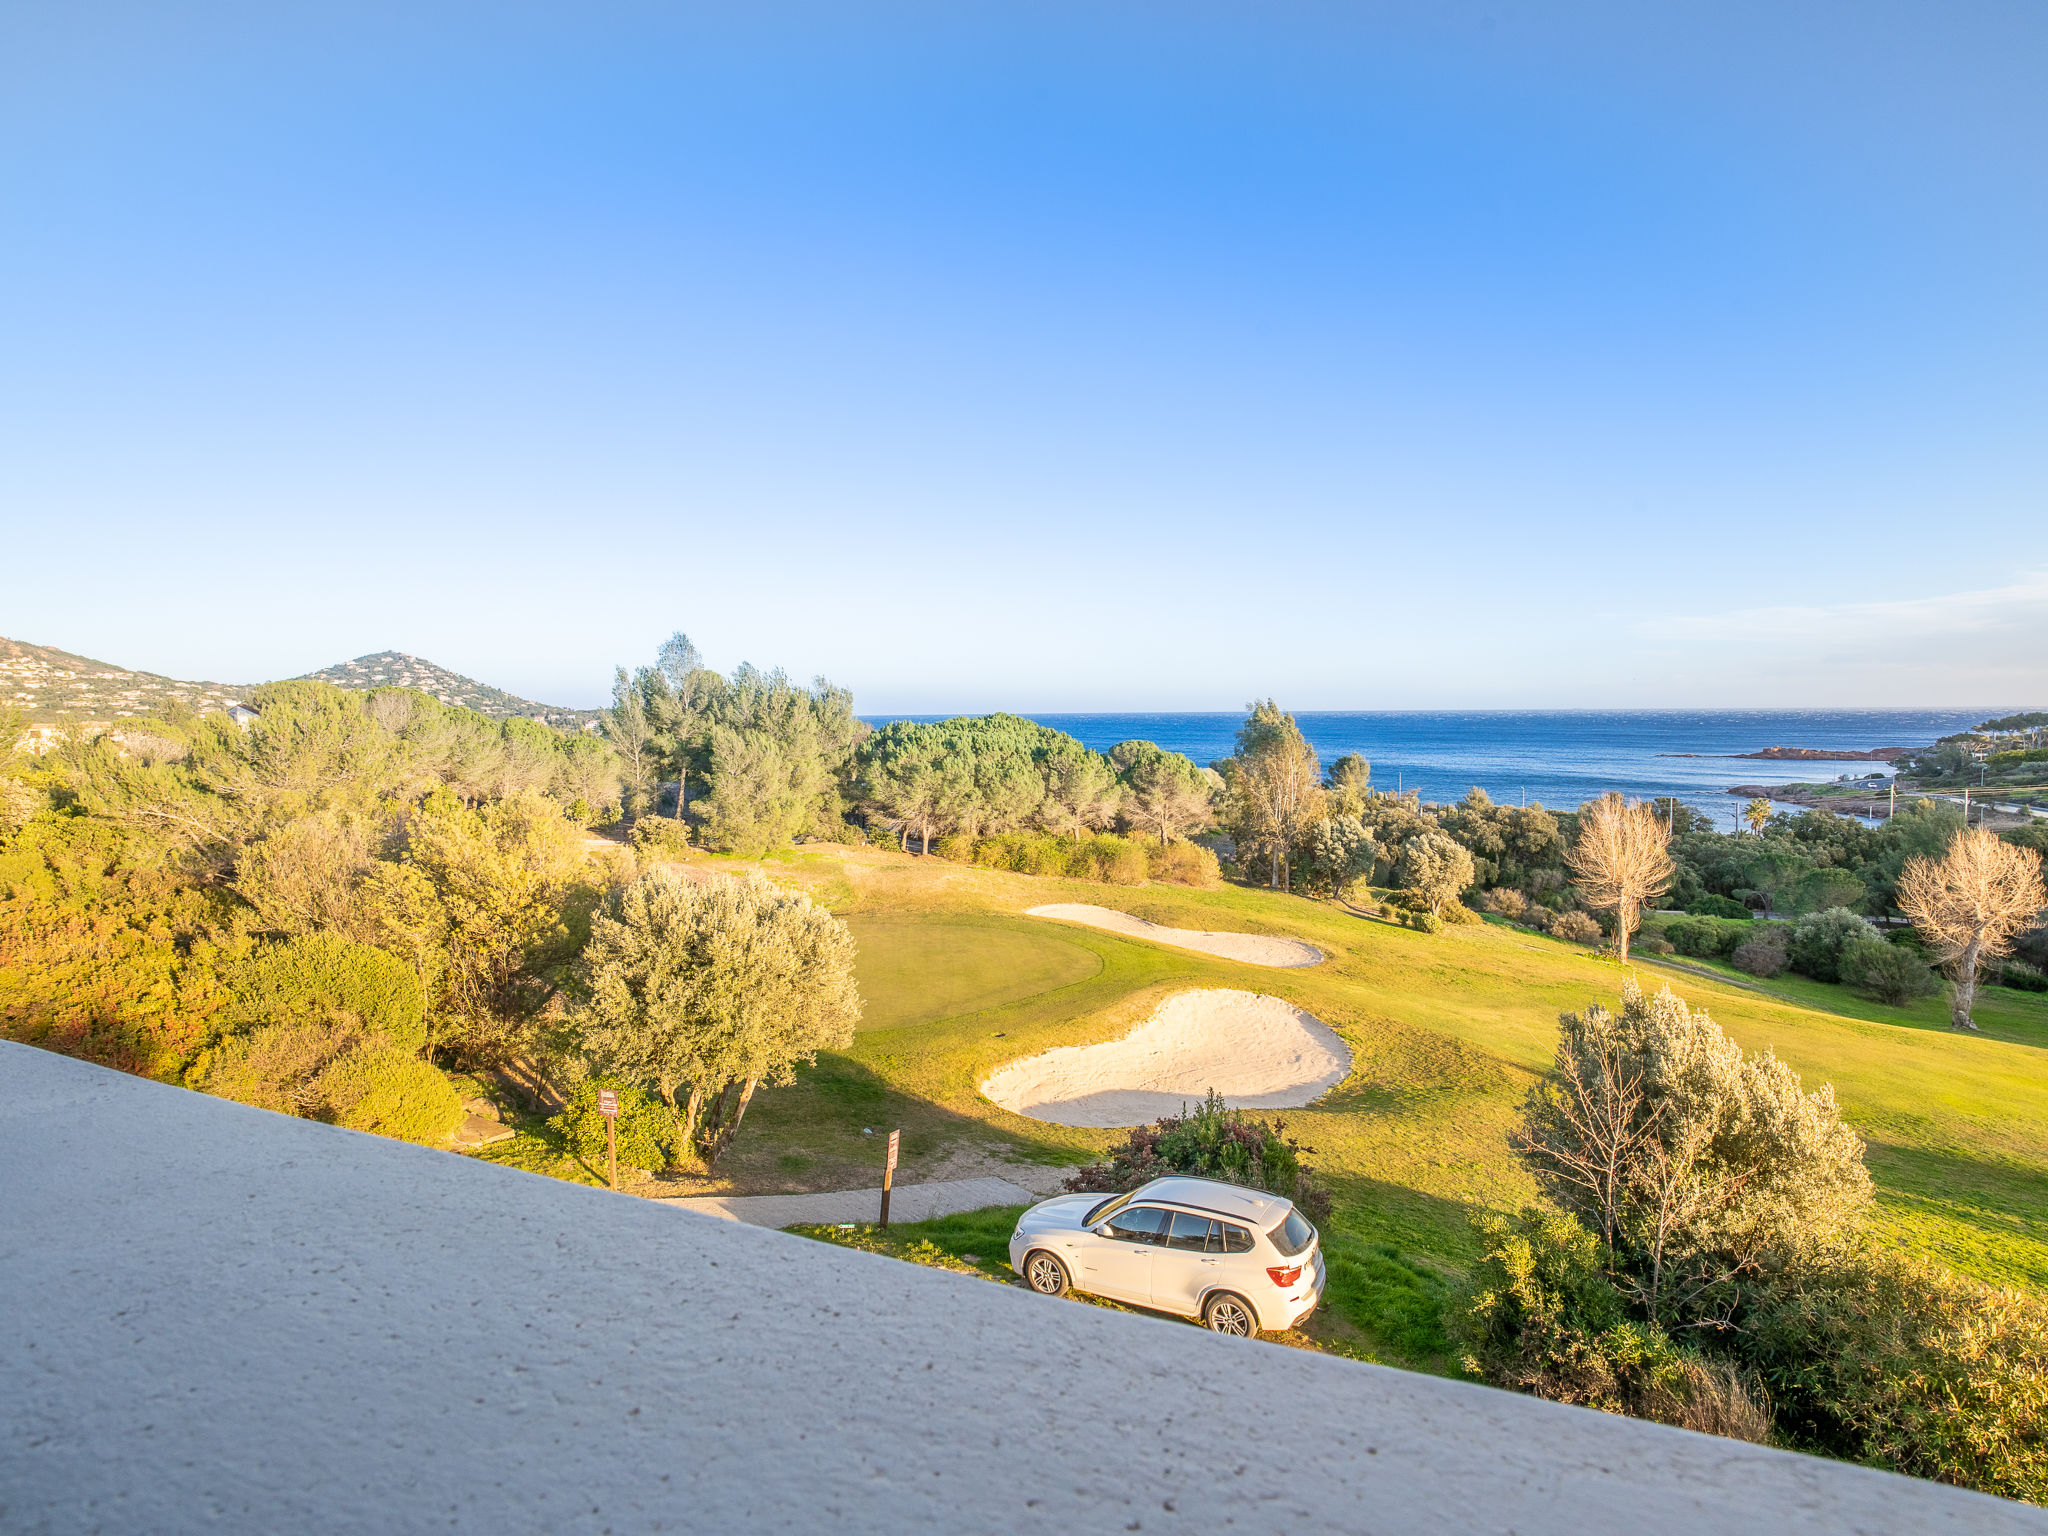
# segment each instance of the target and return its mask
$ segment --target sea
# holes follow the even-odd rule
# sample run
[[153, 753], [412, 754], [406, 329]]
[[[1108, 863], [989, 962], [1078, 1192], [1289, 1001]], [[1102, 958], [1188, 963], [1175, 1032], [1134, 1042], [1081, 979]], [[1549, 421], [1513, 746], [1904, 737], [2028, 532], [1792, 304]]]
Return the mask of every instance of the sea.
[[[1612, 789], [1636, 798], [1672, 796], [1732, 830], [1742, 801], [1726, 792], [1735, 785], [1823, 781], [1889, 771], [1884, 762], [1794, 762], [1746, 759], [1740, 755], [1774, 746], [1853, 750], [1921, 747], [2009, 710], [1997, 706], [1970, 710], [1423, 711], [1298, 713], [1295, 718], [1326, 766], [1340, 756], [1358, 752], [1372, 764], [1372, 786], [1383, 791], [1419, 791], [1424, 802], [1456, 801], [1476, 785], [1498, 802], [1569, 810]], [[1242, 713], [1034, 713], [1028, 717], [1103, 751], [1123, 741], [1141, 738], [1205, 764], [1231, 754]], [[891, 716], [872, 718], [936, 720], [944, 716]]]

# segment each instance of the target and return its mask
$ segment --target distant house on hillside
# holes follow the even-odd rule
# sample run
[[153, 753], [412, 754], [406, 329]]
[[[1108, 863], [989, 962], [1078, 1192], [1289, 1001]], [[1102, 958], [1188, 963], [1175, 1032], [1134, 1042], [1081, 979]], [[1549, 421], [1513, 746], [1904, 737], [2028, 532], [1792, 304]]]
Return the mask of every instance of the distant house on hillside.
[[259, 711], [240, 702], [231, 702], [226, 707], [226, 713], [238, 728], [245, 730], [261, 716]]

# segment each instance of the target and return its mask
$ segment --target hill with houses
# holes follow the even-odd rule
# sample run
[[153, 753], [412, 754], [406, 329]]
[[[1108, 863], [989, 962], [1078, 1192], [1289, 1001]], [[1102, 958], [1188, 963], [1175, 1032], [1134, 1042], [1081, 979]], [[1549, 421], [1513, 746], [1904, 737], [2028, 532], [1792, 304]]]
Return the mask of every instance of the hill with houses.
[[[189, 681], [100, 661], [52, 647], [0, 638], [0, 707], [19, 710], [30, 726], [60, 727], [78, 724], [109, 724], [164, 708], [221, 709], [240, 701], [256, 685]], [[422, 659], [387, 650], [328, 667], [306, 676], [345, 688], [365, 690], [388, 686], [414, 688], [449, 704], [465, 707], [499, 720], [514, 716], [541, 720], [560, 729], [574, 731], [594, 727], [599, 712], [543, 704], [511, 694]]]

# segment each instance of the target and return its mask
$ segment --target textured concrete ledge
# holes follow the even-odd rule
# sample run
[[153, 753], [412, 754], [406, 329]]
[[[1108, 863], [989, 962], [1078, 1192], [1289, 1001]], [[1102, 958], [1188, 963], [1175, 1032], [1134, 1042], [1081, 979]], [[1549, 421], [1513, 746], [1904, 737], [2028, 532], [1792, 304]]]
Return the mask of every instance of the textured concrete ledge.
[[2043, 1512], [1923, 1483], [1067, 1303], [225, 1103], [0, 1042], [0, 1531], [414, 1531], [1344, 1531], [1400, 1533], [2007, 1532], [2048, 1530]]

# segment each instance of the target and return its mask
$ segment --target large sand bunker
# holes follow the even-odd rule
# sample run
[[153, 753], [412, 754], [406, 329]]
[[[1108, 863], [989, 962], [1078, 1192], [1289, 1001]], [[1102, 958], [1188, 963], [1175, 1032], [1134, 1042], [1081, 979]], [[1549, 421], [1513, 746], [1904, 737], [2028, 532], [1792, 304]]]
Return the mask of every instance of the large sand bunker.
[[1104, 1128], [1142, 1125], [1203, 1099], [1212, 1088], [1235, 1108], [1282, 1108], [1306, 1105], [1349, 1075], [1352, 1053], [1327, 1025], [1281, 999], [1240, 990], [1204, 989], [1180, 992], [1164, 1000], [1148, 1021], [1118, 1041], [1057, 1049], [1004, 1065], [980, 1086], [985, 1097], [1018, 1114], [1067, 1126]]
[[1235, 932], [1213, 932], [1165, 927], [1125, 913], [1091, 904], [1060, 903], [1027, 908], [1027, 915], [1077, 923], [1177, 947], [1199, 951], [1235, 961], [1281, 968], [1298, 968], [1319, 964], [1325, 958], [1318, 949], [1300, 940]]

